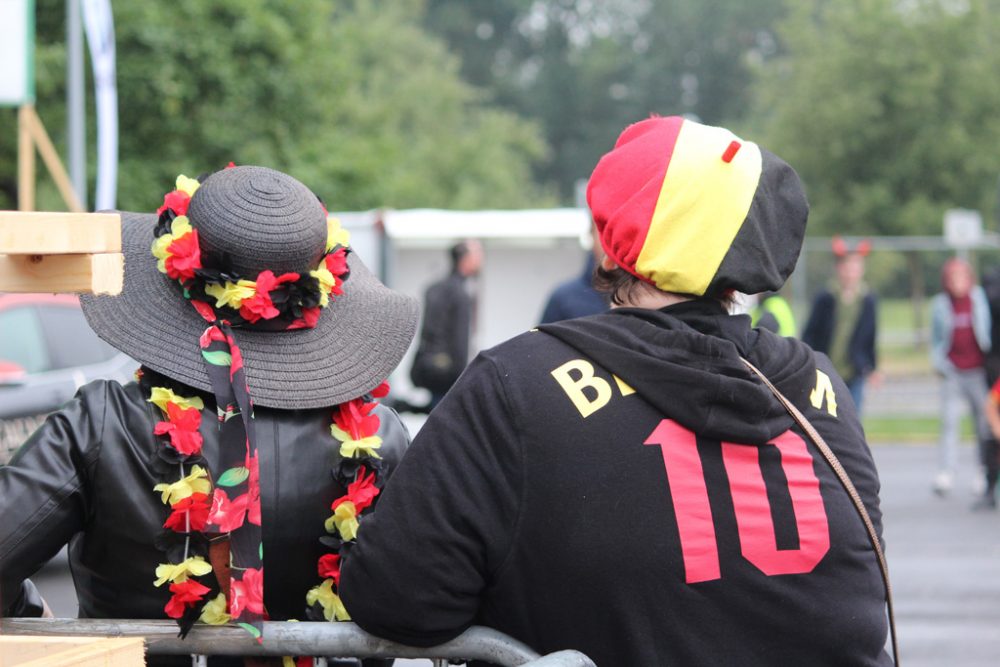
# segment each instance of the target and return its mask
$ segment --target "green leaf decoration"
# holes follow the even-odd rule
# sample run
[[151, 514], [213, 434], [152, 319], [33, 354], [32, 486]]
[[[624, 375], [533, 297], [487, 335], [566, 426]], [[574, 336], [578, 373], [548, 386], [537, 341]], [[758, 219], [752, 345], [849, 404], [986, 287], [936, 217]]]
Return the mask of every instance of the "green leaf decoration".
[[243, 628], [251, 634], [255, 639], [259, 639], [261, 636], [261, 631], [252, 625], [244, 622], [241, 622], [236, 624]]
[[249, 471], [247, 467], [239, 466], [224, 471], [220, 476], [217, 482], [217, 486], [230, 487], [236, 486], [246, 480], [249, 476]]
[[239, 413], [238, 409], [234, 406], [231, 405], [224, 409], [221, 407], [217, 407], [217, 412], [219, 419], [227, 422], [232, 418], [238, 415]]
[[232, 366], [232, 360], [231, 356], [228, 352], [220, 351], [208, 351], [202, 350], [202, 355], [206, 360], [209, 363], [213, 365], [224, 366]]
[[262, 542], [259, 546], [259, 557], [262, 562], [263, 560], [263, 547]]

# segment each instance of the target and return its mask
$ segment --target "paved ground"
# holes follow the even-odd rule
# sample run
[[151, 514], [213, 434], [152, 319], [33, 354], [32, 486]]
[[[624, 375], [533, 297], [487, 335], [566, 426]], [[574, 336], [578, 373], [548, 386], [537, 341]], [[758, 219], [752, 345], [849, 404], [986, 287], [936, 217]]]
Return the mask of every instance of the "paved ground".
[[973, 497], [969, 487], [973, 476], [971, 446], [963, 451], [966, 476], [953, 494], [945, 499], [934, 496], [929, 490], [935, 460], [933, 447], [882, 446], [874, 449], [883, 484], [882, 497], [888, 558], [893, 582], [902, 658], [906, 667], [986, 667], [1000, 664], [1000, 515], [996, 512], [972, 512], [968, 509]]

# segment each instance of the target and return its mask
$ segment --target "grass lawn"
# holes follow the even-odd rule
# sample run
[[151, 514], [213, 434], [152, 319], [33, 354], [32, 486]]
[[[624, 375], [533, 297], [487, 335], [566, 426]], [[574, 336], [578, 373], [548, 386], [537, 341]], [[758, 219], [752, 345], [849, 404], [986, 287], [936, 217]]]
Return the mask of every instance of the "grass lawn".
[[[879, 416], [875, 417], [863, 417], [862, 421], [868, 441], [872, 443], [921, 443], [936, 444], [939, 433], [939, 418], [931, 416]], [[967, 416], [962, 421], [960, 436], [962, 441], [975, 441], [972, 419]]]

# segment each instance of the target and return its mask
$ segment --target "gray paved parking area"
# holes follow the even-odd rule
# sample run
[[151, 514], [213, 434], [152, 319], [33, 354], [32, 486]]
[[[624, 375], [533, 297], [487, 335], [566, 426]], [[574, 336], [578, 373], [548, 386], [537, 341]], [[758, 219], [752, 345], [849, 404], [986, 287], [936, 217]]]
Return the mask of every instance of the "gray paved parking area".
[[996, 512], [971, 512], [970, 506], [974, 499], [971, 484], [974, 475], [972, 447], [965, 447], [963, 453], [964, 471], [954, 492], [942, 499], [930, 491], [935, 465], [935, 448], [928, 446], [881, 446], [873, 449], [883, 484], [882, 497], [887, 553], [894, 590], [903, 664], [907, 667], [983, 667], [1000, 665], [1000, 515]]

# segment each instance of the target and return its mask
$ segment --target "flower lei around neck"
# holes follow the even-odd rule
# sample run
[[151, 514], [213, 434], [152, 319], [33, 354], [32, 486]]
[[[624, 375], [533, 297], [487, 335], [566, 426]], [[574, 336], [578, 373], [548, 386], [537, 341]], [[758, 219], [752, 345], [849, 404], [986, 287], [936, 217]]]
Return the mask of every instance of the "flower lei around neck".
[[[334, 217], [328, 217], [326, 252], [315, 268], [307, 273], [287, 272], [277, 276], [271, 270], [264, 270], [252, 279], [226, 267], [226, 258], [221, 254], [202, 251], [197, 230], [186, 216], [191, 199], [200, 186], [200, 181], [181, 175], [176, 180], [176, 189], [164, 196], [164, 204], [157, 209], [158, 218], [151, 251], [157, 259], [158, 270], [181, 283], [185, 295], [207, 320], [224, 319], [236, 327], [247, 324], [265, 328], [294, 329], [316, 327], [321, 309], [327, 307], [335, 296], [342, 294], [342, 286], [349, 274], [347, 262], [349, 234]], [[274, 320], [277, 326], [267, 326], [266, 322]]]
[[[184, 395], [191, 390], [145, 368], [137, 377], [164, 418], [153, 429], [163, 446], [158, 449], [162, 482], [153, 488], [170, 510], [155, 544], [167, 557], [156, 569], [156, 587], [169, 583], [170, 598], [163, 610], [177, 620], [183, 637], [196, 621], [220, 625], [238, 619], [245, 613], [267, 618], [263, 597], [263, 544], [253, 556], [261, 568], [234, 566], [231, 551], [229, 566], [240, 575], [229, 580], [229, 597], [207, 557], [210, 553], [208, 527], [213, 540], [261, 523], [258, 455], [247, 436], [247, 456], [216, 475], [211, 474], [202, 455], [202, 397]], [[267, 269], [251, 280], [223, 267], [226, 258], [201, 251], [197, 231], [185, 215], [200, 182], [181, 175], [160, 208], [152, 250], [161, 272], [178, 281], [193, 306], [211, 325], [202, 337], [202, 353], [208, 363], [227, 367], [230, 378], [242, 370], [242, 360], [228, 327], [294, 329], [315, 327], [321, 310], [342, 292], [342, 283], [348, 276], [347, 259], [349, 236], [336, 219], [328, 217], [326, 252], [317, 268], [305, 274], [287, 273], [277, 276]], [[384, 382], [369, 393], [336, 406], [332, 414], [331, 434], [339, 443], [340, 460], [331, 472], [346, 492], [332, 503], [333, 514], [325, 521], [326, 534], [319, 539], [325, 550], [316, 567], [322, 583], [308, 591], [306, 616], [312, 619], [346, 620], [350, 618], [337, 593], [341, 561], [355, 540], [362, 511], [372, 505], [381, 489], [379, 419], [374, 413], [378, 399], [388, 394], [388, 384]], [[235, 405], [218, 402], [218, 433], [225, 433], [229, 420], [241, 414]], [[224, 339], [232, 354], [207, 350], [212, 342]], [[251, 623], [237, 623], [260, 640], [260, 628]], [[252, 409], [241, 416], [252, 420]]]
[[[235, 582], [228, 601], [212, 575], [213, 567], [206, 558], [209, 540], [202, 532], [209, 522], [236, 527], [249, 517], [247, 497], [260, 487], [257, 456], [243, 467], [226, 469], [212, 482], [202, 454], [203, 437], [200, 432], [204, 402], [199, 396], [185, 397], [167, 385], [174, 383], [144, 368], [136, 376], [149, 392], [149, 400], [165, 417], [153, 429], [163, 446], [157, 450], [167, 480], [153, 487], [170, 511], [163, 525], [165, 531], [155, 544], [167, 554], [167, 562], [156, 567], [156, 587], [169, 583], [171, 597], [163, 609], [169, 617], [177, 619], [184, 636], [196, 621], [215, 625], [224, 624], [239, 615], [242, 606], [264, 606], [260, 572], [244, 572], [243, 582]], [[338, 405], [332, 412], [331, 434], [339, 443], [339, 460], [332, 470], [334, 479], [347, 491], [331, 503], [332, 514], [324, 523], [326, 534], [319, 539], [326, 553], [318, 559], [317, 572], [323, 582], [306, 592], [307, 618], [345, 621], [351, 619], [338, 594], [341, 562], [356, 539], [362, 511], [373, 505], [382, 485], [381, 439], [377, 434], [381, 421], [374, 412], [378, 399], [387, 395], [389, 387], [385, 381], [370, 393]], [[249, 479], [249, 493], [228, 500], [224, 490]], [[219, 410], [219, 421], [225, 421], [225, 411]]]

